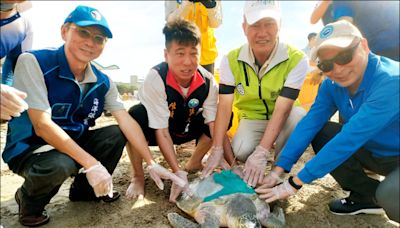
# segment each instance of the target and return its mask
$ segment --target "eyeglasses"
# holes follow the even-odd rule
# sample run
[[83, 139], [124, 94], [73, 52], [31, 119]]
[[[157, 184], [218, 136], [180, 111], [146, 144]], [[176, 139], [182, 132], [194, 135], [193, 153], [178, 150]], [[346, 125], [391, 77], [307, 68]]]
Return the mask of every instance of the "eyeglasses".
[[95, 44], [102, 45], [107, 41], [107, 37], [104, 36], [99, 34], [94, 34], [90, 31], [87, 29], [80, 27], [70, 26], [70, 28], [75, 29], [73, 30], [77, 31], [79, 36], [84, 39], [88, 39], [91, 38]]
[[341, 52], [338, 54], [333, 58], [329, 60], [325, 60], [321, 61], [318, 62], [317, 67], [323, 72], [328, 72], [332, 71], [334, 67], [334, 63], [338, 64], [339, 65], [345, 65], [349, 63], [353, 60], [353, 56], [354, 52], [358, 46], [360, 42], [358, 42], [358, 43], [349, 49]]

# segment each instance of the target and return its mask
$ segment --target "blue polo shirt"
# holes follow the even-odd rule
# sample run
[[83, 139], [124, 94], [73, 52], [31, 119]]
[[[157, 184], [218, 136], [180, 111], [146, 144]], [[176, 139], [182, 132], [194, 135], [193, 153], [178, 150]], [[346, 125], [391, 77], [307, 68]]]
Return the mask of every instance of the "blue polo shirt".
[[353, 155], [356, 151], [362, 147], [371, 152], [374, 157], [400, 156], [399, 115], [399, 63], [388, 58], [378, 56], [370, 53], [368, 59], [368, 64], [361, 83], [358, 89], [354, 95], [350, 95], [347, 89], [328, 79], [323, 82], [320, 88], [315, 102], [308, 113], [299, 123], [289, 139], [276, 165], [289, 171], [305, 150], [314, 137], [318, 133], [337, 110], [344, 117], [344, 124], [342, 130], [323, 147], [315, 157], [305, 164], [305, 167], [297, 174], [301, 181], [308, 183], [329, 173]]

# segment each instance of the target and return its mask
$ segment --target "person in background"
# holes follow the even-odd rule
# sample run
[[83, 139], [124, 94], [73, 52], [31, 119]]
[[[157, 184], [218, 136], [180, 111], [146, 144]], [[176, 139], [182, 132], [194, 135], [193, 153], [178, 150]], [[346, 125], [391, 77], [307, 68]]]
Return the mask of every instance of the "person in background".
[[[157, 65], [150, 70], [139, 92], [140, 103], [134, 106], [129, 110], [130, 114], [140, 125], [150, 146], [159, 146], [161, 152], [175, 174], [187, 182], [187, 171], [202, 169], [201, 160], [211, 146], [211, 139], [214, 129], [214, 122], [217, 110], [218, 86], [212, 74], [199, 65], [201, 34], [194, 23], [179, 18], [168, 22], [163, 29], [165, 37], [165, 48], [164, 53], [165, 61]], [[141, 155], [132, 148], [128, 147], [131, 160], [134, 170], [130, 189], [127, 193], [129, 198], [144, 196], [144, 178]], [[192, 156], [183, 169], [179, 167], [174, 144], [179, 145], [194, 139], [198, 142]], [[169, 199], [172, 203], [184, 189], [173, 183]], [[225, 137], [226, 146], [229, 146], [229, 138]], [[233, 157], [229, 160], [233, 162]]]
[[201, 46], [200, 65], [206, 69], [213, 74], [214, 72], [214, 66], [215, 60], [218, 55], [216, 44], [216, 39], [214, 33], [214, 29], [220, 26], [222, 22], [222, 9], [220, 0], [179, 0], [173, 1], [165, 0], [165, 15], [166, 21], [174, 20], [178, 18], [182, 18], [189, 21], [193, 22], [197, 25], [200, 30], [201, 34]]
[[[150, 175], [162, 190], [163, 186], [161, 179], [171, 179], [183, 187], [185, 182], [153, 161], [140, 127], [128, 114], [119, 98], [115, 84], [104, 74], [92, 65], [91, 61], [100, 56], [108, 39], [113, 37], [105, 17], [96, 9], [86, 6], [79, 6], [67, 16], [61, 28], [61, 35], [65, 43], [60, 48], [39, 50], [22, 53], [18, 59], [15, 70], [15, 87], [27, 93], [26, 101], [29, 106], [28, 110], [23, 112], [20, 117], [14, 118], [9, 122], [6, 145], [2, 157], [12, 171], [25, 179], [24, 183], [17, 191], [15, 196], [19, 209], [19, 222], [25, 226], [40, 226], [50, 221], [45, 207], [57, 192], [64, 181], [72, 175], [75, 177], [70, 189], [69, 196], [70, 201], [97, 201], [112, 202], [119, 198], [119, 193], [113, 191], [112, 174], [120, 158], [127, 140], [147, 161]], [[109, 108], [119, 125], [115, 125], [89, 130], [105, 108]]]
[[400, 40], [399, 33], [400, 35], [399, 26], [399, 1], [367, 1], [363, 2], [357, 1], [333, 1], [333, 17], [334, 21], [340, 20], [342, 19], [347, 20], [357, 26], [368, 42], [368, 46], [373, 53], [390, 58], [398, 62], [400, 58]]
[[315, 24], [320, 20], [322, 21], [323, 25], [325, 25], [334, 21], [332, 13], [333, 13], [332, 8], [333, 10], [332, 4], [333, 0], [320, 0], [315, 7], [310, 17], [310, 22], [311, 24]]
[[400, 55], [399, 46], [400, 46], [399, 29], [399, 3], [395, 1], [367, 1], [363, 2], [357, 1], [341, 1], [323, 0], [315, 9], [311, 17], [311, 23], [313, 24], [317, 23], [321, 16], [327, 17], [331, 22], [343, 19], [353, 23], [358, 28], [369, 43], [369, 47], [373, 53], [390, 58], [399, 62]]
[[29, 107], [23, 99], [28, 95], [24, 92], [11, 87], [13, 80], [13, 71], [18, 57], [21, 52], [31, 49], [32, 45], [32, 36], [33, 34], [31, 25], [25, 17], [21, 17], [20, 12], [29, 9], [31, 5], [30, 1], [18, 0], [2, 0], [0, 3], [0, 27], [1, 31], [0, 36], [0, 42], [1, 90], [1, 97], [0, 101], [1, 109], [1, 120], [11, 120], [12, 117], [17, 117]]
[[31, 2], [23, 0], [2, 0], [0, 3], [0, 27], [1, 31], [0, 48], [0, 57], [2, 64], [2, 83], [11, 86], [13, 83], [13, 72], [18, 56], [23, 52], [31, 49], [33, 40], [33, 31], [30, 21], [25, 17], [21, 16], [21, 12], [31, 8]]
[[[311, 52], [312, 50], [315, 46], [315, 42], [317, 33], [313, 32], [311, 33], [309, 33], [307, 37], [308, 41], [308, 43], [306, 47], [301, 50], [306, 54], [308, 58], [311, 58]], [[314, 65], [315, 67], [315, 64]]]
[[225, 55], [221, 61], [220, 74], [219, 102], [214, 134], [212, 151], [201, 176], [208, 176], [221, 161], [223, 153], [222, 146], [232, 111], [232, 103], [238, 109], [239, 121], [239, 126], [232, 140], [232, 147], [235, 157], [240, 161], [245, 162], [244, 169], [244, 179], [250, 186], [255, 186], [263, 180], [267, 162], [273, 160], [274, 156], [271, 151], [275, 146], [275, 156], [279, 154], [287, 139], [299, 120], [305, 115], [305, 110], [301, 107], [293, 107], [303, 83], [308, 67], [308, 60], [303, 52], [281, 41], [279, 35], [281, 20], [279, 2], [275, 1], [246, 1], [244, 8], [244, 14], [242, 28], [249, 42]]
[[[262, 199], [271, 202], [279, 199], [283, 199], [295, 194], [304, 184], [309, 183], [330, 173], [344, 190], [350, 191], [349, 197], [332, 200], [329, 204], [329, 209], [332, 213], [340, 215], [373, 214], [386, 213], [390, 219], [399, 222], [399, 185], [400, 175], [399, 162], [400, 156], [399, 113], [400, 107], [399, 82], [399, 63], [386, 57], [376, 55], [370, 51], [367, 40], [363, 37], [359, 29], [347, 21], [342, 20], [326, 25], [317, 36], [316, 46], [313, 57], [318, 59], [318, 67], [329, 77], [322, 84], [318, 92], [317, 98], [311, 109], [295, 129], [270, 174], [264, 178], [263, 185], [256, 189]], [[289, 172], [311, 142], [316, 155], [295, 175], [290, 177], [280, 184], [283, 172]], [[330, 117], [337, 111], [343, 115], [343, 124], [329, 121]], [[366, 175], [366, 169], [386, 178], [382, 181], [376, 180]]]

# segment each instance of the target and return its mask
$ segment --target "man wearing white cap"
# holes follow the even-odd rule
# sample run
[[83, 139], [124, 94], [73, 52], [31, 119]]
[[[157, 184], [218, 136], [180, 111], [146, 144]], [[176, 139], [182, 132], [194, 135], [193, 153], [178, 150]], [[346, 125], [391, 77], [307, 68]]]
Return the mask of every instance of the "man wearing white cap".
[[300, 107], [292, 107], [298, 95], [308, 68], [308, 62], [303, 52], [291, 46], [280, 41], [279, 34], [281, 19], [278, 1], [247, 1], [244, 8], [244, 20], [242, 26], [248, 42], [239, 48], [232, 51], [222, 59], [220, 70], [220, 77], [219, 102], [212, 152], [203, 171], [203, 176], [209, 175], [222, 158], [223, 151], [222, 147], [223, 137], [227, 131], [232, 109], [232, 104], [237, 108], [240, 122], [236, 133], [232, 141], [232, 146], [236, 159], [245, 162], [244, 171], [244, 179], [250, 186], [255, 186], [263, 180], [265, 170], [268, 160], [273, 160], [273, 156], [270, 151], [275, 143], [275, 154], [278, 155], [291, 132], [297, 123], [305, 114], [305, 110]]
[[[332, 213], [342, 215], [352, 215], [365, 213], [372, 214], [386, 213], [390, 219], [399, 222], [399, 158], [400, 154], [399, 115], [399, 63], [388, 58], [375, 55], [369, 50], [367, 41], [356, 27], [347, 21], [339, 21], [326, 25], [317, 36], [317, 44], [313, 55], [314, 59], [318, 58], [318, 66], [329, 78], [322, 83], [315, 102], [308, 113], [298, 125], [289, 139], [270, 175], [265, 178], [264, 185], [255, 190], [268, 202], [285, 198], [296, 193], [304, 183], [309, 183], [330, 173], [344, 190], [350, 191], [349, 197], [342, 199], [335, 199], [329, 203], [329, 208]], [[281, 184], [277, 185], [280, 181], [279, 177], [284, 171], [289, 172], [294, 164], [305, 150], [311, 141], [317, 155], [307, 163], [303, 169], [295, 176], [291, 176]], [[337, 110], [343, 116], [344, 125], [328, 121]], [[371, 178], [365, 173], [365, 169], [386, 177], [382, 182]]]
[[[8, 126], [7, 141], [2, 157], [12, 171], [25, 179], [23, 185], [16, 191], [15, 198], [19, 207], [19, 222], [26, 226], [39, 226], [50, 221], [45, 208], [65, 180], [71, 176], [75, 177], [70, 189], [69, 200], [74, 201], [98, 201], [111, 202], [118, 199], [119, 193], [113, 191], [112, 174], [122, 154], [126, 141], [138, 151], [148, 164], [148, 171], [159, 188], [163, 188], [162, 179], [171, 179], [180, 187], [186, 185], [184, 181], [153, 161], [144, 136], [137, 122], [129, 116], [118, 96], [118, 92], [114, 83], [90, 62], [102, 54], [108, 38], [112, 38], [112, 33], [104, 16], [96, 9], [86, 6], [78, 6], [65, 20], [61, 28], [61, 36], [66, 43], [59, 48], [30, 51], [19, 56], [15, 70], [15, 87], [28, 93], [26, 100], [29, 106], [28, 110], [10, 121]], [[95, 125], [95, 120], [102, 115], [104, 108], [109, 109], [119, 125], [113, 125], [95, 129], [88, 129]]]

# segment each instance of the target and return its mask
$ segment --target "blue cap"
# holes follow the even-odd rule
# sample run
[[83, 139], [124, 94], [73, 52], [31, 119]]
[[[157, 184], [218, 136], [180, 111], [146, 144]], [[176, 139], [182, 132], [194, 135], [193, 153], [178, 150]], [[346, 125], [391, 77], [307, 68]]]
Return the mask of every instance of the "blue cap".
[[70, 13], [69, 16], [65, 19], [64, 24], [67, 23], [74, 23], [79, 26], [83, 27], [90, 26], [99, 26], [103, 28], [105, 33], [108, 38], [112, 38], [112, 34], [110, 30], [107, 22], [104, 16], [96, 9], [91, 7], [85, 6], [77, 6], [75, 10]]

